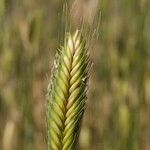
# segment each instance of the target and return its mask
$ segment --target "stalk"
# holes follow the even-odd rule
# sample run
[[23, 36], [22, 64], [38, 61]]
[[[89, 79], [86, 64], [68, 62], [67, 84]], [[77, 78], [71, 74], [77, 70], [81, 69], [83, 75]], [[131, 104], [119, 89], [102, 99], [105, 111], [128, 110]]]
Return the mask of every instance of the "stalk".
[[86, 42], [81, 35], [81, 31], [77, 30], [72, 36], [70, 33], [66, 33], [65, 37], [64, 46], [58, 51], [57, 56], [54, 62], [54, 68], [52, 72], [51, 82], [48, 87], [47, 104], [47, 116], [48, 138], [48, 150], [71, 150], [76, 149], [77, 142], [79, 134], [82, 117], [85, 109], [86, 98], [87, 86], [88, 71], [89, 65], [89, 59], [88, 50], [86, 47]]

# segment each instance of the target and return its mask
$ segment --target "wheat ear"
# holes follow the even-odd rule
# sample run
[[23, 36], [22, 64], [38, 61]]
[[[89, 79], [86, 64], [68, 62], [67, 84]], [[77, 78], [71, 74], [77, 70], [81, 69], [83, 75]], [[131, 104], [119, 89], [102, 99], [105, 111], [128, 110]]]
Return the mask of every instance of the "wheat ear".
[[55, 59], [54, 68], [52, 72], [52, 77], [51, 82], [48, 88], [48, 92], [47, 115], [48, 137], [48, 150], [71, 150], [75, 149], [78, 137], [82, 118], [85, 108], [85, 104], [87, 87], [87, 83], [89, 63], [89, 58], [88, 51], [86, 47], [86, 43], [81, 35], [81, 31], [77, 30], [73, 36], [69, 33], [66, 33], [66, 37], [64, 42], [64, 46], [58, 51], [57, 58]]

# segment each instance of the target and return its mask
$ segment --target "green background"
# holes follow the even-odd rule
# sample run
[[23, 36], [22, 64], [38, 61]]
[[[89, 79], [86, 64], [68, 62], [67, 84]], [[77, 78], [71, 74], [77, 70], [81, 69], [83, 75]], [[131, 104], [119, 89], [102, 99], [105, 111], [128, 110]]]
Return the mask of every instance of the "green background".
[[[97, 5], [101, 13], [101, 18], [96, 20], [101, 23], [98, 32], [99, 38], [93, 42], [93, 49], [90, 49], [91, 57], [93, 64], [90, 73], [89, 90], [88, 94], [87, 107], [84, 116], [79, 142], [79, 150], [149, 150], [150, 148], [150, 53], [150, 0], [144, 0], [76, 0], [75, 7], [71, 13], [75, 16], [71, 23], [74, 25], [78, 22], [78, 16], [85, 14], [85, 18], [90, 25], [92, 14]], [[59, 47], [59, 40], [63, 26], [61, 23], [63, 1], [59, 0], [0, 0], [0, 150], [46, 150], [46, 117], [45, 96], [56, 49]], [[68, 7], [71, 6], [71, 0]]]

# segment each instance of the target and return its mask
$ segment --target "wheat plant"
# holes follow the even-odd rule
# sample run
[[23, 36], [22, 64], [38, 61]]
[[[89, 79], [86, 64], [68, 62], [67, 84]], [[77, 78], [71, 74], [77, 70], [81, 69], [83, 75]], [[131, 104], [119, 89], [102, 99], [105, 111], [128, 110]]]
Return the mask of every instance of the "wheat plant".
[[48, 150], [71, 150], [76, 149], [77, 142], [79, 134], [82, 117], [85, 109], [87, 86], [88, 70], [90, 62], [89, 59], [88, 48], [86, 47], [86, 43], [85, 39], [81, 36], [81, 31], [77, 30], [73, 35], [67, 32], [65, 36], [64, 45], [57, 53], [57, 56], [54, 62], [54, 68], [52, 71], [52, 75], [50, 84], [48, 88], [47, 102], [47, 115], [48, 137]]

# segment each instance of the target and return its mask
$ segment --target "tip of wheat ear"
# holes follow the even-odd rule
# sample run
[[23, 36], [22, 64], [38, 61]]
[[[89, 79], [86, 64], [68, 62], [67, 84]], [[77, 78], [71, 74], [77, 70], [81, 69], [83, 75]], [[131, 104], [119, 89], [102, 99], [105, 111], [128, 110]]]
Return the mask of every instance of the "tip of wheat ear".
[[79, 133], [81, 120], [84, 112], [85, 106], [86, 95], [87, 87], [88, 69], [89, 63], [89, 58], [86, 47], [86, 43], [82, 36], [80, 31], [76, 30], [75, 34], [66, 33], [64, 45], [60, 50], [54, 64], [54, 70], [52, 71], [52, 75], [50, 87], [48, 89], [47, 117], [48, 133], [48, 150], [71, 150], [75, 148]]

